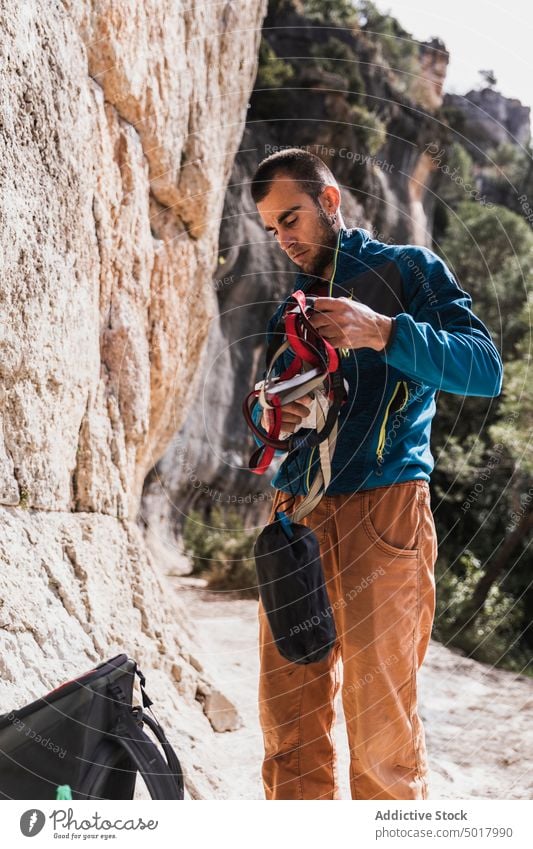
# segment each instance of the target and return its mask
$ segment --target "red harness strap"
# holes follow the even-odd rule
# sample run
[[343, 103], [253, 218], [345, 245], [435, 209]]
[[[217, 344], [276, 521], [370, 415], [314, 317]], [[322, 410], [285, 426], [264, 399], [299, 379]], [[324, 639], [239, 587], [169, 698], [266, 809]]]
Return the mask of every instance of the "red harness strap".
[[[317, 333], [305, 314], [308, 307], [304, 291], [298, 290], [292, 295], [283, 320], [286, 339], [295, 356], [288, 367], [275, 380], [280, 382], [300, 373], [304, 363], [324, 371], [324, 388], [332, 402], [335, 394], [332, 378], [339, 368], [339, 360], [337, 352], [330, 343]], [[264, 444], [255, 451], [250, 459], [249, 469], [256, 474], [263, 474], [271, 463], [276, 450], [289, 450], [292, 436], [284, 440], [279, 439], [281, 428], [281, 401], [275, 393], [268, 397], [273, 408], [268, 413], [269, 425], [266, 437], [253, 420], [251, 412], [260, 394], [260, 389], [254, 389], [248, 395], [243, 404], [243, 411], [247, 422], [251, 429]], [[267, 367], [267, 381], [276, 357], [275, 353]]]
[[[271, 400], [274, 410], [268, 410], [266, 415], [270, 418], [268, 433], [269, 438], [278, 439], [281, 429], [281, 404], [278, 396], [273, 396]], [[253, 456], [257, 455], [258, 466], [249, 470], [257, 474], [263, 474], [268, 468], [274, 456], [276, 448], [269, 446], [265, 446], [258, 449]]]

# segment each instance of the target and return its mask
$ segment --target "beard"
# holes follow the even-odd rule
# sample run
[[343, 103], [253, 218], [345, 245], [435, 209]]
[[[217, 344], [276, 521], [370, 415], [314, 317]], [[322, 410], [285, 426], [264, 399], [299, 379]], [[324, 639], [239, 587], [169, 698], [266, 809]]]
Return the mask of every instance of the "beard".
[[306, 256], [305, 261], [302, 265], [302, 271], [307, 274], [321, 278], [325, 269], [332, 263], [334, 251], [337, 243], [337, 233], [320, 204], [316, 203], [318, 214], [318, 225], [313, 255], [309, 260]]

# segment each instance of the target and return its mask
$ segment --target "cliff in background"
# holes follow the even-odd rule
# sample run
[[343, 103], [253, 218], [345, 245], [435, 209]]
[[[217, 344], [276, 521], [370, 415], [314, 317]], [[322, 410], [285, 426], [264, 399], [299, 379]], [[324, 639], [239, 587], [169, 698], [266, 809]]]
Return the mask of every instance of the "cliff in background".
[[256, 71], [258, 46], [265, 3], [251, 0], [183, 7], [170, 0], [129, 3], [68, 2], [49, 4], [46, 16], [38, 2], [21, 4], [5, 0], [1, 27], [0, 64], [4, 84], [1, 102], [0, 241], [3, 260], [1, 365], [0, 494], [2, 530], [0, 537], [0, 712], [21, 705], [122, 650], [139, 661], [160, 716], [184, 760], [189, 794], [215, 796], [219, 780], [203, 772], [212, 728], [196, 697], [206, 698], [210, 688], [189, 656], [186, 615], [157, 572], [136, 521], [143, 481], [187, 416], [196, 393], [210, 320], [217, 314], [216, 296], [209, 284], [216, 266], [220, 217]]

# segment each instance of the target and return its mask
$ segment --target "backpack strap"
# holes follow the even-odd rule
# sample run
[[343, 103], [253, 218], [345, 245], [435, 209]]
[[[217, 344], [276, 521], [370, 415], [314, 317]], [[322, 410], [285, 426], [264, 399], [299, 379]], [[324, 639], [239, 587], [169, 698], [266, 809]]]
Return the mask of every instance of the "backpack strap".
[[[155, 720], [149, 719], [140, 707], [131, 708], [120, 685], [116, 683], [109, 686], [109, 690], [114, 696], [118, 714], [112, 733], [116, 742], [125, 750], [143, 777], [152, 798], [157, 799], [184, 799], [183, 775], [178, 758], [165, 736], [161, 727]], [[144, 719], [162, 744], [166, 760], [162, 756], [158, 748], [142, 729], [141, 724]], [[152, 702], [143, 694], [143, 702]]]
[[167, 739], [162, 728], [159, 723], [140, 708], [134, 708], [140, 715], [142, 722], [147, 724], [159, 741], [165, 754], [168, 765], [172, 774], [176, 776], [180, 785], [181, 797], [183, 800], [183, 775], [180, 763], [175, 751]]
[[[126, 708], [120, 711], [113, 731], [116, 743], [120, 745], [129, 756], [139, 771], [153, 799], [184, 800], [183, 774], [176, 754], [164, 736], [161, 728], [152, 720], [146, 722], [150, 727], [157, 726], [164, 740], [164, 750], [166, 759], [163, 758], [158, 748], [137, 723], [131, 709]], [[146, 721], [146, 714], [142, 717]], [[157, 732], [158, 739], [162, 740]]]

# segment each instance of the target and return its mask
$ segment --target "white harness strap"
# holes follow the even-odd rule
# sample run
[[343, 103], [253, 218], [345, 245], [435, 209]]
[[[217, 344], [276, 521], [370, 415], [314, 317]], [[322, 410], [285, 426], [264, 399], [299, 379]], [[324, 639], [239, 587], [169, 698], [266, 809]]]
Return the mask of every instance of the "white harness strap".
[[[331, 480], [331, 463], [335, 449], [338, 430], [338, 422], [335, 422], [329, 437], [319, 444], [320, 465], [309, 491], [303, 500], [293, 513], [288, 514], [293, 522], [298, 522], [314, 509], [322, 498]], [[317, 394], [317, 431], [323, 430], [327, 413], [327, 401]]]

